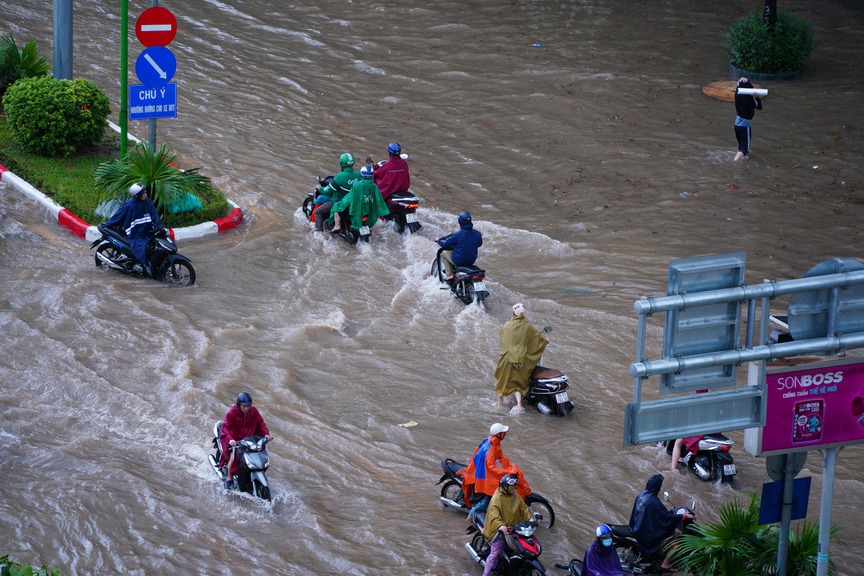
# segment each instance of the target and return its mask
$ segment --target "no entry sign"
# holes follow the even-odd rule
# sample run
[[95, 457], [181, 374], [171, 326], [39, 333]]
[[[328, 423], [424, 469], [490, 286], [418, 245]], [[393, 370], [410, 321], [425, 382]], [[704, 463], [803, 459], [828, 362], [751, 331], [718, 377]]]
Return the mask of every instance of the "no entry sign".
[[138, 39], [144, 47], [161, 46], [165, 46], [173, 40], [177, 31], [177, 24], [176, 19], [172, 12], [165, 8], [156, 6], [149, 8], [140, 15], [136, 22], [136, 35]]

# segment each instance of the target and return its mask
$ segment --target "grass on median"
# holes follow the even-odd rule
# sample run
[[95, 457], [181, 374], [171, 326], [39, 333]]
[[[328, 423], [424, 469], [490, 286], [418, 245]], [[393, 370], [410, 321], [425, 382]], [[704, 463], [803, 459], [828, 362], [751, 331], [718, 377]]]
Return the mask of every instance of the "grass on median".
[[[107, 129], [103, 140], [93, 145], [85, 147], [66, 158], [58, 157], [49, 158], [25, 152], [17, 146], [4, 118], [0, 118], [0, 163], [77, 216], [91, 224], [98, 224], [106, 219], [95, 214], [95, 210], [105, 198], [104, 193], [95, 187], [95, 171], [101, 163], [113, 161], [119, 157], [119, 135]], [[162, 219], [166, 226], [174, 228], [194, 225], [227, 216], [233, 209], [221, 191], [212, 187], [200, 199], [204, 208], [193, 212], [165, 215]]]

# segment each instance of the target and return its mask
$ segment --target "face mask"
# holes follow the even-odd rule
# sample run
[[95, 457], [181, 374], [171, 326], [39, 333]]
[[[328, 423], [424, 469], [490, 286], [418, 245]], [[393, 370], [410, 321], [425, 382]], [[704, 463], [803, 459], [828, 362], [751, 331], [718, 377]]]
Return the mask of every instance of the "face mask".
[[603, 541], [602, 539], [602, 544], [607, 547], [611, 546], [613, 541], [611, 540], [613, 539], [604, 539]]

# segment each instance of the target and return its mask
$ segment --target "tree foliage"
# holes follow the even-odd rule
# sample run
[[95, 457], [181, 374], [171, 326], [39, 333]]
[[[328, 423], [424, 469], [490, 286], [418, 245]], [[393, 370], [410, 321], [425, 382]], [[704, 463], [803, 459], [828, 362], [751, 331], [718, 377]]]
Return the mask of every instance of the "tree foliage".
[[777, 14], [776, 24], [768, 26], [760, 12], [752, 12], [735, 23], [729, 30], [730, 61], [737, 68], [759, 73], [775, 73], [792, 72], [800, 69], [809, 56], [815, 46], [815, 39], [810, 22], [782, 9]]

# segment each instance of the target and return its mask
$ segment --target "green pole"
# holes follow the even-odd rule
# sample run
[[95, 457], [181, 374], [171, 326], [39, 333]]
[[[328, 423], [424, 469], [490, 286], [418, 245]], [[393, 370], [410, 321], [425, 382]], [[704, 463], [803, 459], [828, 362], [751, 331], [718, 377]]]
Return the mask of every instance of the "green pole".
[[121, 0], [121, 38], [120, 47], [121, 69], [120, 88], [121, 92], [120, 97], [119, 125], [121, 129], [120, 134], [120, 158], [125, 157], [127, 149], [128, 115], [128, 73], [127, 75], [128, 60], [127, 56], [128, 50], [128, 0]]

